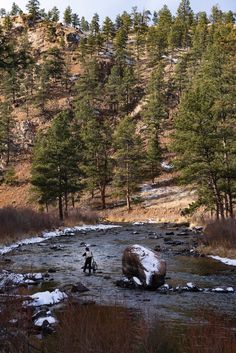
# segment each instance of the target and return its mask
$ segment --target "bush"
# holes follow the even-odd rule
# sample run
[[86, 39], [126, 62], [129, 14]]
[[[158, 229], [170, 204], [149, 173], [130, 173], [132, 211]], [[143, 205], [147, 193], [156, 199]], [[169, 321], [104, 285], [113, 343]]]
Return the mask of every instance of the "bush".
[[197, 323], [193, 325], [188, 328], [183, 343], [184, 347], [188, 347], [186, 353], [236, 353], [236, 338], [234, 330], [231, 328], [235, 325], [225, 316], [210, 310], [202, 308], [202, 310], [197, 312], [196, 315]]
[[49, 214], [39, 213], [31, 209], [25, 208], [3, 207], [5, 208], [0, 209], [0, 243], [7, 241], [15, 240], [19, 236], [26, 235], [30, 233], [37, 233], [47, 229], [50, 229], [56, 226], [59, 226], [59, 222], [56, 218]]
[[64, 353], [88, 353], [92, 352], [101, 353], [135, 353], [135, 344], [137, 337], [137, 327], [133, 313], [127, 309], [116, 306], [110, 307], [92, 305], [86, 306], [69, 304], [65, 311], [58, 314], [59, 323], [57, 327], [56, 334], [52, 337], [48, 339], [46, 352], [51, 353], [59, 352]]
[[222, 220], [218, 220], [214, 222], [207, 225], [204, 232], [204, 236], [203, 241], [205, 245], [214, 246], [222, 246], [229, 249], [236, 248], [236, 220], [229, 218], [231, 219]]
[[75, 208], [70, 210], [68, 216], [65, 221], [66, 225], [77, 225], [81, 223], [90, 224], [94, 224], [98, 223], [99, 219], [99, 217], [97, 213], [93, 211], [80, 209]]

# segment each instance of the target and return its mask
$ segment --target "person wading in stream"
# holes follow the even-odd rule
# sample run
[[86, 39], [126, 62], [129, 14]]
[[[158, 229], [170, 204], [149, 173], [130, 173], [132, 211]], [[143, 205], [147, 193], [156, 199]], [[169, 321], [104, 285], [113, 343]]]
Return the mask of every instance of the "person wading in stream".
[[86, 247], [85, 252], [83, 255], [85, 258], [85, 262], [83, 270], [83, 272], [86, 272], [87, 266], [89, 270], [89, 274], [91, 274], [92, 264], [93, 255], [89, 248], [90, 247]]

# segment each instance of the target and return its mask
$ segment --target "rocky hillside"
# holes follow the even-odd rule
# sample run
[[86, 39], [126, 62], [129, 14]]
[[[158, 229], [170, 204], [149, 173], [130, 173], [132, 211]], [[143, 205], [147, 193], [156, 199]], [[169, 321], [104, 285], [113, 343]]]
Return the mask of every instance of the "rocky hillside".
[[[198, 17], [181, 2], [176, 19], [165, 6], [157, 15], [157, 20], [151, 25], [148, 13], [140, 17], [140, 13], [122, 14], [120, 23], [113, 24], [107, 17], [100, 29], [98, 18], [94, 17], [87, 31], [56, 22], [47, 17], [34, 19], [32, 15], [6, 16], [0, 20], [2, 48], [0, 54], [0, 69], [3, 75], [0, 87], [1, 118], [0, 131], [1, 162], [0, 207], [11, 205], [18, 207], [26, 206], [34, 208], [54, 208], [58, 200], [57, 190], [51, 196], [52, 186], [62, 178], [65, 184], [60, 192], [61, 209], [76, 205], [99, 210], [106, 207], [101, 213], [104, 217], [114, 220], [155, 219], [176, 221], [187, 216], [189, 207], [220, 212], [232, 213], [232, 190], [228, 187], [223, 201], [222, 180], [209, 179], [209, 161], [204, 160], [204, 154], [191, 158], [196, 152], [188, 143], [187, 134], [191, 133], [191, 123], [182, 137], [181, 132], [188, 127], [188, 121], [195, 107], [190, 106], [191, 96], [184, 102], [185, 93], [198, 86], [198, 77], [218, 77], [210, 74], [209, 63], [215, 68], [216, 63], [209, 61], [207, 48], [211, 45], [221, 52], [222, 43], [219, 39], [221, 34], [228, 44], [226, 55], [231, 59], [231, 43], [235, 33], [229, 13], [223, 13], [221, 18], [211, 24], [204, 14]], [[71, 170], [67, 169], [66, 174], [72, 173], [69, 182], [63, 174], [56, 182], [56, 167], [50, 171], [51, 162], [46, 165], [46, 156], [52, 156], [54, 144], [60, 148], [66, 166], [67, 155]], [[191, 178], [195, 172], [195, 159], [205, 164], [202, 177]], [[177, 173], [172, 164], [177, 154], [177, 164], [185, 186], [180, 186]], [[185, 21], [184, 11], [189, 18], [187, 31], [176, 25], [178, 21]], [[70, 135], [71, 145], [66, 145], [68, 152], [63, 151], [63, 139], [66, 133]], [[212, 195], [208, 194], [199, 180], [209, 180]], [[132, 153], [124, 146], [124, 141], [129, 141]], [[74, 162], [68, 158], [75, 154], [77, 165], [72, 166]], [[226, 78], [231, 66], [222, 69]], [[213, 102], [212, 109], [214, 115], [218, 103]], [[79, 179], [75, 180], [75, 170], [78, 166]], [[191, 136], [188, 141], [196, 141], [196, 136]], [[129, 209], [132, 202], [132, 207], [127, 216], [126, 205]], [[230, 160], [229, 154], [222, 157]], [[228, 149], [226, 140], [223, 147]], [[32, 179], [32, 161], [34, 165]], [[222, 59], [222, 66], [227, 61]]]

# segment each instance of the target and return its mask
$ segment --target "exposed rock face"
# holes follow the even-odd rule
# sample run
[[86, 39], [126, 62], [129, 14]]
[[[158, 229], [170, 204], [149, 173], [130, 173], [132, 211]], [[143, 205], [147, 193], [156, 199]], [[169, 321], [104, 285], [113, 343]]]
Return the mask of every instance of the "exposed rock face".
[[139, 245], [134, 245], [127, 247], [124, 251], [122, 259], [122, 269], [123, 273], [128, 279], [132, 279], [134, 277], [139, 279], [143, 287], [148, 289], [155, 290], [160, 286], [164, 284], [165, 280], [166, 270], [166, 265], [165, 261], [161, 259], [152, 251], [146, 248]]

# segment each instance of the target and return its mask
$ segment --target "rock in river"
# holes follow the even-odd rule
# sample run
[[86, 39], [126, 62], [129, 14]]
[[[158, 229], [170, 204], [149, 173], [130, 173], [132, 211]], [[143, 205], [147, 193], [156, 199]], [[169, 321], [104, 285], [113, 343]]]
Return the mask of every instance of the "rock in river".
[[138, 278], [142, 284], [143, 287], [148, 289], [155, 290], [160, 286], [164, 284], [165, 280], [166, 270], [166, 265], [165, 261], [159, 258], [157, 254], [150, 250], [142, 246], [138, 245], [134, 245], [127, 247], [124, 251], [122, 259], [122, 269], [123, 273], [128, 279], [132, 279], [134, 277]]

